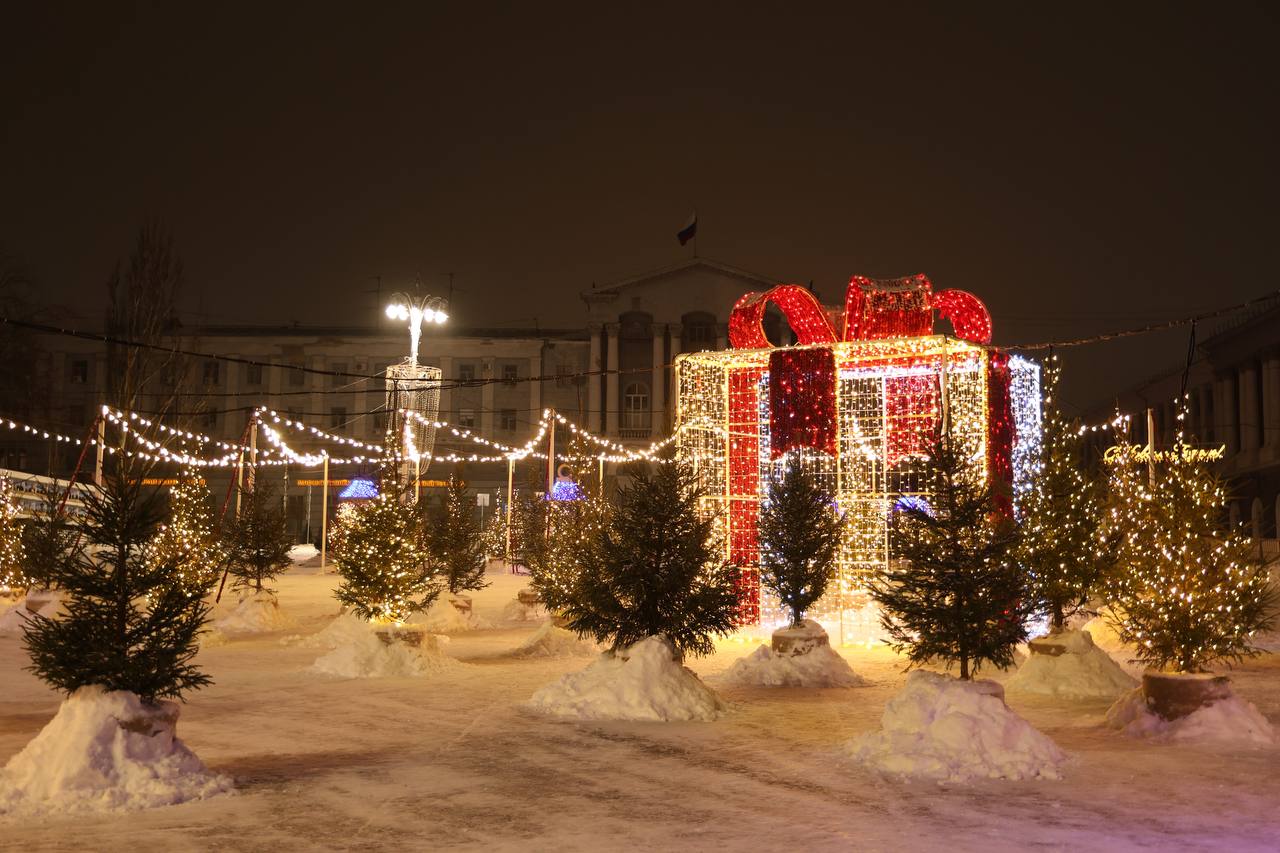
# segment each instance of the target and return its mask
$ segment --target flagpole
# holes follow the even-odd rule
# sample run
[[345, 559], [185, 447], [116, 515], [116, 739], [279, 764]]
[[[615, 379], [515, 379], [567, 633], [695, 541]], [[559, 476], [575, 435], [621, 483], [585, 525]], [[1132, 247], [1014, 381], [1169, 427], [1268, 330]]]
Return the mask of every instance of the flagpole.
[[694, 216], [694, 224], [693, 247], [693, 255], [694, 259], [698, 259], [697, 238], [697, 212], [695, 207]]

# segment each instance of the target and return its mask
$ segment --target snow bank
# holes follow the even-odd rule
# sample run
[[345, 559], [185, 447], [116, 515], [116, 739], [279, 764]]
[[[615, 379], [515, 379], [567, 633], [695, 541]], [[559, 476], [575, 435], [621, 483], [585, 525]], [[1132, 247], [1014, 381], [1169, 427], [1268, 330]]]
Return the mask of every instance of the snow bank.
[[462, 664], [445, 654], [443, 647], [448, 639], [427, 633], [422, 636], [420, 646], [415, 647], [403, 642], [385, 643], [374, 631], [374, 626], [357, 619], [363, 626], [361, 631], [347, 626], [348, 636], [310, 666], [310, 672], [349, 678], [394, 677], [417, 677], [452, 669], [462, 668]]
[[368, 622], [349, 612], [340, 612], [322, 630], [310, 635], [290, 635], [281, 639], [281, 643], [287, 645], [295, 645], [305, 648], [316, 648], [331, 649], [369, 633], [371, 628]]
[[24, 626], [29, 619], [31, 615], [26, 606], [24, 601], [20, 601], [0, 614], [0, 635], [21, 635]]
[[587, 638], [580, 638], [577, 634], [557, 626], [550, 619], [542, 625], [513, 652], [513, 657], [526, 658], [552, 658], [593, 657], [601, 653], [601, 646]]
[[946, 781], [965, 781], [984, 778], [1029, 779], [1033, 778], [1060, 779], [1060, 768], [1067, 758], [1057, 745], [1004, 705], [999, 685], [988, 681], [966, 682], [936, 673], [916, 669], [908, 677], [905, 687], [888, 702], [882, 717], [882, 729], [851, 740], [844, 748], [855, 760], [888, 774]]
[[300, 544], [292, 547], [288, 554], [291, 561], [295, 563], [302, 563], [319, 556], [319, 550], [313, 545], [309, 544]]
[[1005, 684], [1006, 690], [1052, 696], [1065, 699], [1115, 698], [1133, 689], [1139, 683], [1104, 651], [1093, 643], [1090, 633], [1084, 630], [1062, 632], [1051, 636], [1051, 641], [1066, 646], [1062, 655], [1031, 654]]
[[504, 606], [501, 618], [504, 623], [518, 623], [541, 622], [547, 619], [549, 615], [545, 607], [538, 603], [528, 604], [517, 598], [512, 600]]
[[440, 597], [428, 610], [415, 613], [406, 621], [410, 624], [420, 625], [433, 633], [448, 634], [494, 627], [491, 623], [475, 614], [474, 610], [468, 613], [463, 613], [449, 601], [447, 597]]
[[234, 607], [214, 620], [211, 627], [221, 634], [228, 636], [269, 632], [287, 629], [293, 626], [293, 620], [280, 609], [276, 597], [264, 592], [240, 600]]
[[1132, 648], [1121, 639], [1110, 619], [1109, 610], [1105, 608], [1097, 615], [1090, 619], [1081, 626], [1081, 630], [1089, 633], [1094, 645], [1123, 660], [1130, 658], [1133, 652]]
[[725, 683], [743, 686], [824, 687], [862, 687], [866, 682], [854, 672], [845, 659], [828, 645], [820, 645], [801, 655], [776, 654], [769, 645], [761, 645], [754, 652], [734, 662], [723, 678]]
[[538, 712], [584, 720], [631, 720], [636, 721], [715, 720], [725, 708], [721, 700], [688, 669], [672, 659], [672, 648], [665, 638], [649, 637], [614, 655], [606, 653], [580, 673], [572, 673], [537, 691], [524, 706]]
[[[233, 787], [230, 778], [209, 773], [202, 762], [173, 734], [178, 704], [164, 701], [157, 708], [147, 708], [135, 694], [91, 686], [79, 689], [62, 703], [55, 718], [0, 771], [0, 813], [12, 812], [129, 810], [174, 804], [226, 792]], [[138, 730], [125, 730], [119, 722], [133, 720], [142, 722]]]
[[1183, 718], [1168, 721], [1149, 710], [1141, 687], [1131, 691], [1109, 708], [1106, 714], [1107, 725], [1133, 737], [1147, 738], [1161, 742], [1199, 742], [1238, 743], [1268, 746], [1278, 743], [1275, 729], [1253, 704], [1234, 694], [1195, 711]]

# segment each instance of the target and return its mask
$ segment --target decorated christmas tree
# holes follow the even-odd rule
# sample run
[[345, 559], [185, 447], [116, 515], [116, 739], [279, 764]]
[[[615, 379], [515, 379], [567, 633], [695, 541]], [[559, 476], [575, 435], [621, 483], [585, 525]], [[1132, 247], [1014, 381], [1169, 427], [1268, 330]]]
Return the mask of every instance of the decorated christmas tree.
[[484, 526], [481, 533], [482, 547], [487, 559], [507, 559], [506, 549], [507, 523], [506, 515], [507, 507], [504, 502], [500, 499], [494, 512]]
[[328, 538], [327, 547], [330, 555], [335, 555], [341, 551], [345, 544], [347, 532], [351, 522], [356, 516], [359, 501], [347, 501], [340, 504], [335, 511], [334, 516], [328, 527]]
[[888, 570], [870, 583], [871, 594], [881, 608], [881, 622], [895, 651], [905, 651], [913, 666], [937, 659], [949, 666], [958, 663], [960, 679], [967, 680], [987, 662], [1003, 669], [1013, 663], [1013, 647], [1026, 640], [1026, 578], [1012, 555], [1017, 536], [1011, 520], [1001, 511], [991, 486], [944, 432], [933, 444], [922, 480], [928, 495], [925, 500], [900, 501], [893, 511], [889, 528], [893, 549]]
[[343, 579], [334, 595], [363, 619], [382, 623], [399, 623], [432, 604], [446, 585], [440, 570], [432, 561], [426, 545], [419, 510], [408, 500], [402, 500], [404, 490], [395, 485], [394, 476], [387, 474], [381, 495], [357, 505], [346, 531], [345, 542], [334, 560]]
[[252, 488], [242, 489], [239, 515], [228, 524], [227, 544], [230, 554], [230, 572], [235, 577], [234, 588], [251, 592], [255, 595], [274, 592], [270, 585], [280, 573], [291, 564], [289, 552], [293, 544], [277, 490], [266, 478], [256, 477]]
[[540, 500], [538, 523], [544, 526], [544, 535], [529, 544], [526, 550], [526, 563], [530, 576], [530, 588], [537, 592], [540, 601], [553, 613], [563, 613], [570, 605], [577, 580], [590, 556], [590, 551], [600, 543], [609, 523], [611, 508], [608, 501], [588, 492], [575, 500]]
[[1014, 556], [1028, 574], [1030, 599], [1038, 609], [1049, 615], [1052, 633], [1063, 631], [1066, 619], [1087, 605], [1092, 594], [1096, 591], [1113, 557], [1102, 533], [1106, 510], [1105, 485], [1100, 479], [1088, 476], [1083, 468], [1083, 439], [1078, 426], [1065, 418], [1059, 408], [1056, 393], [1061, 371], [1054, 356], [1045, 363], [1041, 455], [1029, 490], [1019, 500], [1021, 534]]
[[465, 485], [457, 479], [451, 477], [447, 488], [432, 508], [427, 526], [427, 544], [431, 559], [437, 563], [450, 593], [456, 594], [466, 590], [476, 590], [488, 586], [484, 579], [486, 558], [480, 527], [474, 516], [474, 503]]
[[81, 536], [75, 525], [71, 523], [61, 505], [60, 495], [55, 493], [42, 496], [40, 508], [26, 521], [23, 530], [24, 571], [31, 587], [50, 588], [60, 571], [76, 559], [75, 551], [81, 542]]
[[731, 632], [735, 628], [738, 603], [734, 575], [710, 545], [712, 522], [698, 513], [701, 493], [690, 470], [679, 464], [662, 464], [652, 472], [638, 467], [631, 471], [631, 484], [619, 491], [618, 500], [606, 522], [576, 550], [577, 571], [564, 608], [570, 629], [620, 649], [655, 635], [668, 639], [678, 656], [708, 654], [714, 650], [713, 637]]
[[145, 559], [146, 546], [156, 534], [165, 512], [162, 497], [153, 489], [141, 485], [148, 468], [131, 460], [106, 475], [102, 490], [86, 493], [84, 533], [90, 546], [69, 563], [58, 566], [52, 581], [64, 590], [63, 617], [55, 620], [36, 613], [24, 629], [32, 670], [50, 685], [69, 693], [88, 685], [101, 685], [109, 690], [131, 691], [150, 704], [163, 697], [175, 697], [210, 683], [210, 678], [192, 663], [197, 651], [197, 636], [209, 613], [202, 599], [189, 596], [174, 580], [179, 568], [176, 554], [163, 562]]
[[26, 569], [23, 529], [19, 516], [19, 508], [11, 481], [6, 477], [0, 477], [0, 595], [19, 592], [26, 589], [30, 584]]
[[1159, 452], [1153, 467], [1134, 461], [1133, 446], [1122, 442], [1111, 469], [1111, 504], [1108, 527], [1118, 549], [1118, 565], [1110, 586], [1111, 618], [1120, 637], [1135, 648], [1135, 658], [1155, 670], [1189, 673], [1205, 672], [1216, 661], [1234, 662], [1259, 653], [1253, 638], [1275, 625], [1276, 600], [1268, 585], [1268, 574], [1249, 539], [1224, 522], [1228, 494], [1221, 479], [1180, 436], [1173, 447]]
[[807, 609], [823, 595], [834, 570], [834, 562], [841, 542], [842, 526], [832, 499], [805, 470], [793, 455], [788, 461], [781, 475], [773, 483], [760, 517], [761, 583], [774, 594], [790, 612], [792, 625], [799, 626]]
[[161, 562], [176, 561], [178, 567], [177, 580], [190, 595], [197, 596], [205, 594], [217, 580], [221, 572], [224, 554], [216, 532], [216, 515], [211, 494], [205, 481], [194, 468], [187, 468], [178, 474], [178, 481], [169, 494], [169, 520], [153, 541], [147, 558]]

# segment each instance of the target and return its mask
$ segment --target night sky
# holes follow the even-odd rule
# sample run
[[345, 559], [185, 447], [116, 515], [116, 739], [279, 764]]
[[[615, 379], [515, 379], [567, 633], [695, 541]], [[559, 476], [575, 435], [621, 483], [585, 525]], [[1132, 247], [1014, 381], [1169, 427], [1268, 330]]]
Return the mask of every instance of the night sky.
[[[581, 325], [583, 289], [687, 258], [673, 236], [697, 206], [700, 255], [783, 279], [814, 283], [827, 301], [837, 301], [850, 274], [929, 273], [937, 286], [970, 289], [989, 303], [999, 343], [1072, 337], [1232, 304], [1277, 288], [1275, 7], [1246, 4], [1065, 4], [1050, 11], [1041, 4], [945, 4], [889, 12], [881, 4], [828, 16], [768, 5], [688, 4], [634, 8], [523, 4], [513, 12], [384, 13], [261, 4], [228, 7], [7, 9], [0, 94], [4, 118], [0, 251], [20, 258], [48, 298], [81, 307], [87, 325], [100, 319], [105, 280], [146, 216], [164, 219], [187, 266], [186, 319], [269, 323], [374, 320], [374, 276], [388, 291], [418, 278], [441, 294], [455, 272], [454, 317], [464, 326]], [[1185, 331], [1069, 353], [1067, 401], [1082, 406], [1183, 356]]]

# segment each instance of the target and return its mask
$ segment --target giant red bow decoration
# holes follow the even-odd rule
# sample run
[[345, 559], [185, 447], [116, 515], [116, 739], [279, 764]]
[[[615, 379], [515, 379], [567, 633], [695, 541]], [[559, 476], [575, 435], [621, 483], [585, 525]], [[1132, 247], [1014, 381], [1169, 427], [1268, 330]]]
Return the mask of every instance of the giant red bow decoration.
[[729, 321], [730, 345], [738, 349], [761, 349], [771, 347], [763, 328], [764, 314], [770, 302], [776, 304], [792, 328], [800, 345], [927, 335], [933, 332], [933, 312], [950, 321], [957, 337], [981, 345], [990, 344], [992, 336], [991, 316], [982, 301], [968, 292], [950, 289], [935, 293], [927, 276], [920, 274], [895, 280], [873, 280], [863, 276], [853, 276], [847, 289], [841, 334], [837, 335], [830, 317], [812, 292], [798, 285], [786, 284], [776, 286], [767, 291], [746, 293], [734, 306]]
[[[849, 282], [839, 336], [829, 314], [810, 290], [791, 284], [778, 285], [767, 291], [744, 294], [733, 307], [729, 323], [730, 346], [741, 349], [770, 348], [762, 322], [769, 303], [776, 304], [795, 333], [798, 345], [820, 345], [848, 341], [912, 337], [932, 334], [934, 323], [933, 312], [950, 321], [957, 337], [981, 345], [990, 344], [992, 333], [991, 315], [977, 296], [955, 289], [933, 293], [930, 279], [922, 274], [894, 280], [876, 280], [854, 275]], [[770, 354], [770, 455], [774, 459], [799, 446], [835, 454], [838, 431], [836, 411], [836, 366], [833, 352], [825, 347], [818, 349], [778, 349]], [[903, 430], [894, 432], [888, 452], [892, 460], [924, 451], [927, 436]], [[919, 381], [910, 377], [896, 380], [887, 403], [890, 412]]]

